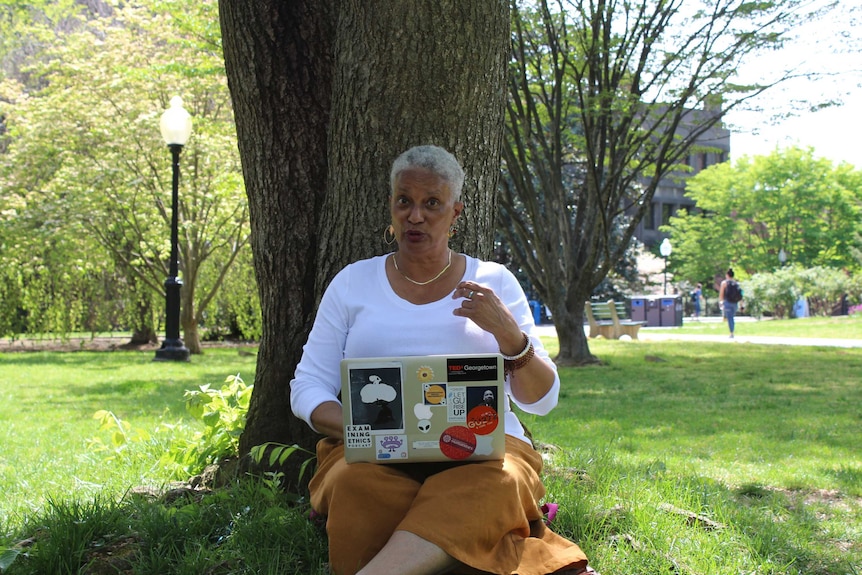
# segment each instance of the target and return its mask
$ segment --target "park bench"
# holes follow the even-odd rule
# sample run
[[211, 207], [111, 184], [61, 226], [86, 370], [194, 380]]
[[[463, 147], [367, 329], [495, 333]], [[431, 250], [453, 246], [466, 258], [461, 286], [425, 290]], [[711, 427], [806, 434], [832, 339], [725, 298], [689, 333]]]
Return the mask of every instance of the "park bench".
[[601, 336], [607, 339], [613, 339], [615, 331], [614, 324], [609, 309], [608, 302], [593, 302], [587, 301], [584, 307], [589, 325], [589, 337], [593, 338]]
[[638, 331], [647, 322], [631, 320], [625, 302], [617, 302], [610, 300], [606, 302], [585, 302], [585, 310], [590, 328], [589, 338], [601, 336], [607, 339], [617, 339], [626, 334], [633, 339], [638, 339]]

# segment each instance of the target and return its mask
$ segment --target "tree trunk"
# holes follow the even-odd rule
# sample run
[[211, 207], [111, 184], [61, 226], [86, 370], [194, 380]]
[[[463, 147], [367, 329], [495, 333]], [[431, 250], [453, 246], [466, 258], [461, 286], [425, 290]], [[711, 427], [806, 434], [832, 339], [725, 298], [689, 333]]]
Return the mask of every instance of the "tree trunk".
[[[466, 174], [464, 199], [468, 206], [453, 247], [481, 256], [491, 253], [494, 210], [493, 196], [499, 172], [499, 157], [502, 134], [503, 86], [508, 40], [507, 3], [494, 0], [464, 3], [455, 0], [402, 2], [353, 0], [338, 3], [338, 17], [331, 20], [333, 5], [326, 2], [220, 2], [226, 66], [235, 109], [239, 143], [251, 212], [252, 245], [263, 316], [263, 329], [253, 396], [240, 448], [242, 453], [269, 440], [313, 449], [316, 436], [290, 413], [288, 385], [301, 354], [319, 299], [332, 276], [349, 262], [384, 252], [382, 233], [389, 220], [387, 205], [390, 164], [399, 153], [412, 145], [432, 143], [448, 148], [463, 163]], [[300, 456], [287, 471], [288, 482], [296, 485]]]
[[346, 263], [389, 251], [381, 236], [389, 224], [388, 199], [390, 192], [389, 172], [394, 158], [412, 145], [433, 144], [447, 148], [462, 163], [466, 174], [463, 199], [467, 206], [451, 244], [453, 248], [485, 258], [493, 251], [494, 190], [499, 174], [499, 156], [502, 137], [503, 91], [508, 45], [508, 9], [505, 3], [493, 0], [462, 2], [456, 0], [402, 2], [355, 0], [341, 3], [336, 45], [336, 70], [333, 88], [329, 188], [321, 228], [317, 294]]
[[554, 313], [554, 319], [559, 345], [559, 354], [554, 359], [558, 366], [579, 366], [600, 363], [599, 359], [590, 352], [588, 344], [588, 339], [584, 329], [584, 299], [579, 306], [574, 301], [572, 306], [563, 308], [567, 311], [559, 317]]
[[132, 327], [132, 334], [129, 344], [133, 346], [158, 343], [158, 336], [154, 324], [153, 299], [147, 286], [137, 278], [135, 274], [128, 271], [126, 275], [132, 295], [131, 303], [132, 309], [129, 321]]
[[[197, 287], [197, 282], [200, 261], [194, 257], [186, 257], [183, 261], [182, 275], [183, 283], [181, 290], [180, 326], [182, 330], [182, 340], [191, 355], [200, 355], [202, 351], [199, 328], [199, 314], [195, 308]], [[191, 251], [186, 247], [186, 254]]]
[[199, 323], [196, 317], [193, 302], [189, 302], [183, 301], [180, 316], [180, 323], [182, 330], [182, 337], [184, 345], [188, 349], [190, 354], [195, 355], [200, 355], [203, 351], [200, 338]]
[[[332, 67], [332, 2], [328, 0], [283, 1], [267, 0], [252, 2], [221, 0], [219, 4], [226, 69], [234, 107], [239, 147], [250, 210], [251, 242], [263, 320], [254, 389], [239, 450], [245, 455], [252, 447], [266, 442], [295, 443], [312, 449], [317, 437], [306, 424], [290, 415], [289, 385], [316, 309], [314, 288], [320, 207], [326, 191], [327, 149]], [[286, 471], [288, 488], [296, 487], [302, 458], [289, 459]]]

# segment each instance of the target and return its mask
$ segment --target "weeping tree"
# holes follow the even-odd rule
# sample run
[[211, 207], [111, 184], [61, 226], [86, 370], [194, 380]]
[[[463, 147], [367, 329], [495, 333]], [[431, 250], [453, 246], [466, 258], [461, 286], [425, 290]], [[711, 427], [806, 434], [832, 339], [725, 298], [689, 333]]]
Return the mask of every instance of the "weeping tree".
[[[385, 253], [382, 232], [388, 224], [389, 169], [394, 158], [408, 146], [430, 143], [447, 147], [461, 160], [466, 170], [465, 199], [468, 206], [453, 247], [481, 256], [490, 253], [503, 118], [504, 82], [508, 33], [508, 14], [505, 2], [486, 0], [464, 3], [456, 0], [393, 2], [383, 0], [334, 2], [330, 0], [244, 2], [221, 0], [220, 10], [226, 67], [235, 111], [240, 153], [250, 209], [252, 246], [263, 321], [254, 390], [240, 447], [242, 453], [267, 442], [295, 444], [312, 450], [317, 436], [290, 414], [289, 386], [323, 290], [338, 269], [355, 259]], [[306, 455], [297, 455], [286, 462], [288, 483], [295, 484]]]
[[695, 7], [681, 0], [639, 0], [631, 3], [614, 0], [570, 0], [527, 2], [511, 0], [512, 56], [509, 69], [504, 171], [499, 202], [501, 218], [518, 261], [553, 314], [561, 348], [556, 362], [565, 365], [595, 362], [583, 330], [584, 302], [629, 248], [636, 229], [663, 178], [683, 176], [687, 156], [719, 126], [727, 112], [747, 105], [765, 91], [800, 74], [793, 70], [776, 70], [767, 82], [743, 84], [734, 78], [738, 65], [759, 52], [781, 47], [796, 24], [830, 8], [806, 8], [811, 3], [799, 0], [757, 3], [721, 0]]

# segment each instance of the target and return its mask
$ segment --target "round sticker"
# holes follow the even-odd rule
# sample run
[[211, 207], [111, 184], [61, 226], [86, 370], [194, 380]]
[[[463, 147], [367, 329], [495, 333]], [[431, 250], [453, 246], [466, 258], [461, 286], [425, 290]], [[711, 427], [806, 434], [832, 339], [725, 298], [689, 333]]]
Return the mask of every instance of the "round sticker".
[[487, 435], [493, 432], [496, 428], [499, 421], [497, 411], [488, 406], [476, 406], [467, 414], [467, 427], [475, 433], [479, 435]]
[[462, 426], [453, 426], [446, 429], [441, 435], [439, 442], [441, 452], [448, 458], [457, 460], [464, 459], [473, 454], [476, 448], [476, 438], [473, 432]]
[[420, 366], [417, 370], [417, 376], [420, 382], [429, 382], [433, 380], [434, 376], [433, 369], [429, 366]]
[[445, 399], [445, 391], [442, 386], [435, 384], [426, 385], [424, 391], [425, 399], [426, 403], [433, 405], [439, 405], [443, 403]]

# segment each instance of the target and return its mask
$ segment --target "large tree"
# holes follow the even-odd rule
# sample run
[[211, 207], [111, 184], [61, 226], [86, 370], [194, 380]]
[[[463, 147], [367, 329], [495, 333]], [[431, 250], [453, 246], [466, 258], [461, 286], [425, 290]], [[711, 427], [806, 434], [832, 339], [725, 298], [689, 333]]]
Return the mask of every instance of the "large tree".
[[770, 87], [797, 74], [791, 70], [775, 70], [772, 79], [760, 84], [740, 84], [733, 79], [738, 65], [756, 52], [780, 47], [794, 23], [808, 16], [810, 2], [793, 0], [755, 3], [732, 0], [719, 0], [699, 6], [683, 0], [587, 0], [523, 2], [512, 0], [512, 63], [510, 67], [504, 185], [499, 206], [518, 260], [552, 311], [560, 342], [559, 364], [594, 362], [583, 328], [584, 302], [627, 250], [661, 180], [680, 172], [696, 141], [720, 123], [727, 112], [741, 106]]
[[[240, 451], [268, 441], [299, 444], [311, 450], [317, 437], [289, 413], [289, 385], [322, 292], [335, 272], [351, 260], [383, 253], [382, 233], [388, 222], [389, 168], [394, 157], [410, 145], [432, 143], [447, 147], [460, 158], [466, 170], [465, 199], [468, 205], [455, 246], [480, 256], [489, 254], [502, 132], [503, 89], [508, 35], [508, 14], [505, 2], [492, 0], [470, 2], [426, 0], [401, 2], [356, 0], [335, 2], [325, 0], [244, 2], [221, 0], [220, 9], [226, 66], [234, 104], [240, 151], [251, 213], [252, 244], [263, 318], [262, 335], [254, 390]], [[302, 457], [288, 463], [288, 478], [294, 482]]]

